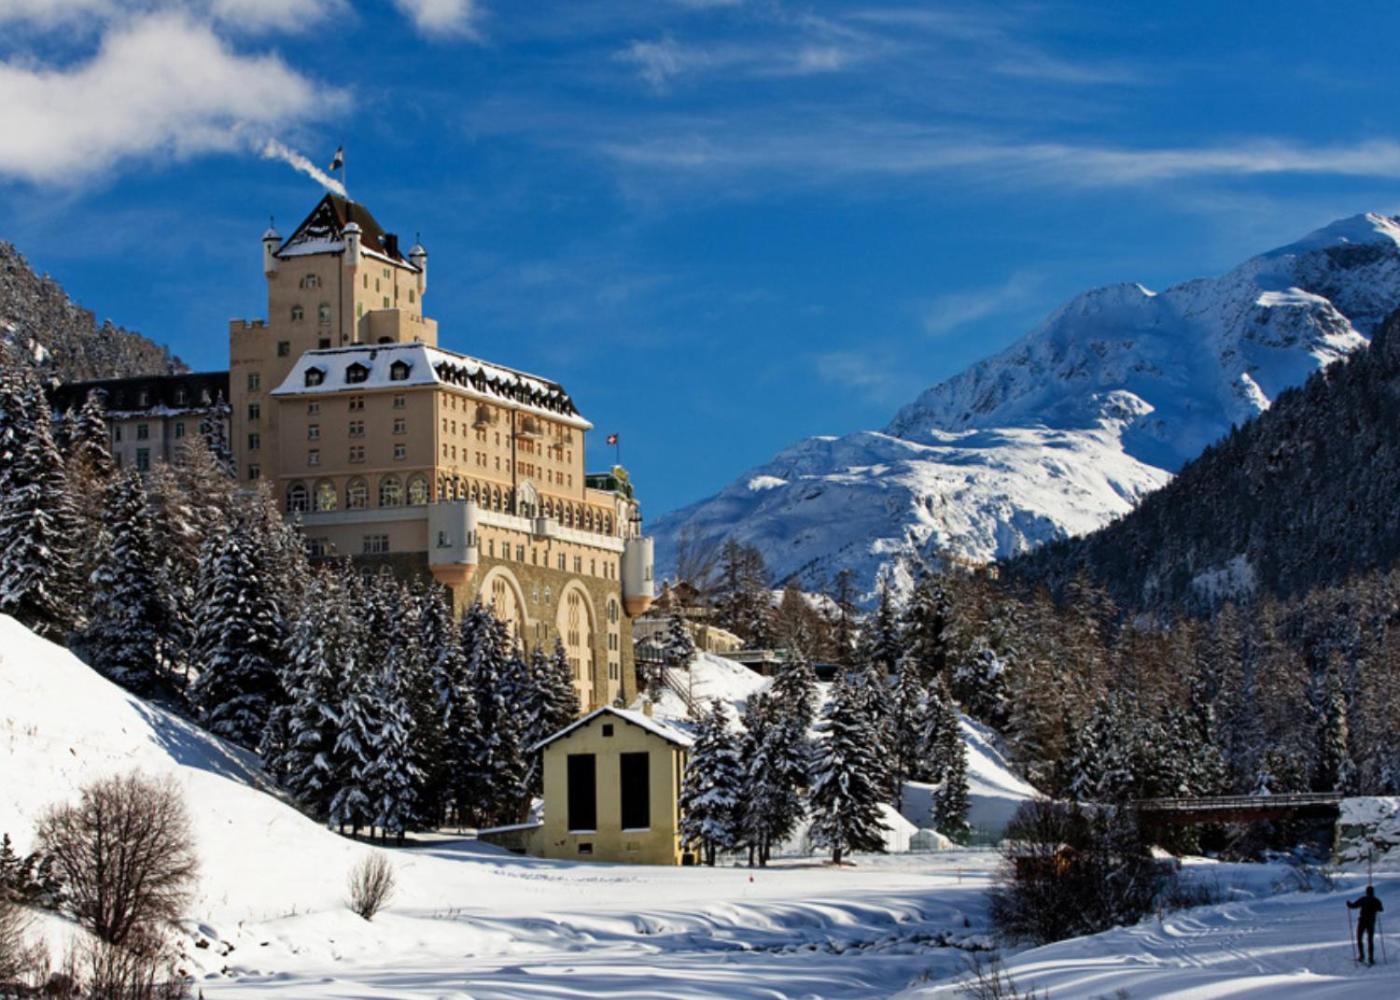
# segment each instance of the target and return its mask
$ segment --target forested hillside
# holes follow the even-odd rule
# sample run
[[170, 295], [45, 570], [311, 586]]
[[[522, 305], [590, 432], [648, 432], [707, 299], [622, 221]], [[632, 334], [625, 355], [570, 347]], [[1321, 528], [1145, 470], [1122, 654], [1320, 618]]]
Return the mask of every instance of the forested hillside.
[[1388, 317], [1369, 348], [1312, 376], [1303, 386], [1283, 393], [1268, 411], [1238, 428], [1186, 466], [1172, 483], [1144, 500], [1136, 510], [1104, 529], [1082, 538], [1055, 543], [1005, 564], [1004, 574], [1015, 581], [1049, 585], [1058, 594], [1079, 574], [1095, 580], [1125, 609], [1160, 610], [1175, 606], [1194, 612], [1265, 594], [1288, 599], [1371, 570], [1391, 570], [1400, 554], [1400, 521], [1395, 512], [1400, 458], [1400, 312]]
[[98, 325], [93, 314], [73, 302], [57, 281], [36, 275], [24, 257], [13, 245], [0, 240], [0, 344], [16, 349], [16, 355], [40, 361], [46, 372], [64, 381], [167, 373], [187, 370], [181, 361], [160, 346], [140, 334], [113, 325], [109, 320]]

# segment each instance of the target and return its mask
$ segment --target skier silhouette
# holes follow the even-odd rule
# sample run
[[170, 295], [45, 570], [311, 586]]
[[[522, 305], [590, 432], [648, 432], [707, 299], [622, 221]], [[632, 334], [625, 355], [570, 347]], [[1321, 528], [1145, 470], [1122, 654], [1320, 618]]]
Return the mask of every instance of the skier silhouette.
[[[1357, 935], [1358, 961], [1368, 961], [1369, 965], [1374, 965], [1375, 940], [1375, 932], [1377, 916], [1384, 908], [1379, 898], [1375, 896], [1374, 887], [1368, 886], [1363, 896], [1356, 900], [1346, 902], [1348, 909], [1355, 909], [1360, 911], [1358, 918]], [[1363, 938], [1369, 945], [1369, 961], [1367, 954], [1367, 950], [1363, 943]]]

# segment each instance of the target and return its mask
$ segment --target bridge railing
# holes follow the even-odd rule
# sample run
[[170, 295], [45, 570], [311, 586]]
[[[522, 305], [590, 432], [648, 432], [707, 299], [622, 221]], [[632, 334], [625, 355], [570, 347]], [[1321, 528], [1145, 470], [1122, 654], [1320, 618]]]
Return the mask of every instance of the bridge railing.
[[1244, 795], [1196, 798], [1184, 797], [1144, 799], [1134, 800], [1131, 804], [1140, 811], [1149, 812], [1220, 810], [1269, 810], [1317, 805], [1332, 805], [1340, 803], [1345, 796], [1341, 793], [1290, 793], [1277, 795], [1257, 796]]

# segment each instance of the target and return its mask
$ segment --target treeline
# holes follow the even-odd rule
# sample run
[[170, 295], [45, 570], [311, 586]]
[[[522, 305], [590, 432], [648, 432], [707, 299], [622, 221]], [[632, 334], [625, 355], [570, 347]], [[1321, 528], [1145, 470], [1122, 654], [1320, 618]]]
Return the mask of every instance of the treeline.
[[1400, 391], [1400, 315], [1388, 317], [1368, 348], [1311, 376], [1304, 385], [1281, 394], [1267, 411], [1236, 429], [1182, 469], [1178, 476], [1117, 522], [1084, 537], [1051, 544], [1005, 565], [1006, 576], [1062, 594], [1075, 576], [1088, 575], [1129, 610], [1210, 612], [1226, 601], [1263, 596], [1297, 599], [1317, 587], [1336, 586], [1361, 573], [1394, 568], [1400, 558], [1400, 519], [1394, 516], [1395, 489], [1400, 479]]
[[114, 468], [101, 403], [95, 396], [55, 426], [40, 382], [22, 367], [0, 370], [0, 609], [46, 637], [68, 644], [113, 681], [186, 712], [214, 733], [261, 753], [269, 773], [311, 814], [348, 830], [377, 829], [386, 836], [445, 823], [489, 825], [521, 821], [541, 782], [531, 745], [566, 724], [578, 711], [570, 667], [561, 648], [527, 657], [501, 622], [478, 604], [457, 621], [442, 589], [425, 581], [412, 586], [388, 575], [362, 576], [344, 562], [312, 568], [297, 529], [285, 523], [266, 489], [240, 490], [210, 445], [215, 430], [188, 439], [179, 465], [157, 464], [146, 476]]

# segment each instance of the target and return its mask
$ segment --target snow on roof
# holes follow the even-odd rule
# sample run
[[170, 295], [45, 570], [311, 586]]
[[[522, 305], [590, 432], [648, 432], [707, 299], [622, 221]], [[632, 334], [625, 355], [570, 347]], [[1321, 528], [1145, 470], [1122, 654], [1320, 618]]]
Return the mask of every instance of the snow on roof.
[[595, 710], [580, 718], [565, 728], [538, 742], [528, 749], [532, 752], [542, 748], [566, 736], [589, 723], [602, 714], [610, 714], [639, 727], [675, 745], [685, 748], [692, 747], [693, 740], [689, 735], [661, 721], [638, 711], [605, 706]]
[[[407, 387], [437, 384], [455, 387], [475, 396], [527, 411], [585, 430], [594, 426], [579, 413], [571, 398], [559, 383], [467, 356], [418, 343], [358, 345], [305, 352], [271, 395], [278, 396]], [[347, 377], [348, 369], [357, 364], [368, 369], [366, 376], [351, 382]], [[396, 361], [409, 366], [401, 378], [392, 378]], [[307, 373], [313, 369], [321, 371], [321, 380], [308, 384]]]

